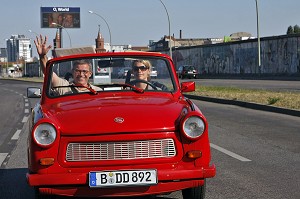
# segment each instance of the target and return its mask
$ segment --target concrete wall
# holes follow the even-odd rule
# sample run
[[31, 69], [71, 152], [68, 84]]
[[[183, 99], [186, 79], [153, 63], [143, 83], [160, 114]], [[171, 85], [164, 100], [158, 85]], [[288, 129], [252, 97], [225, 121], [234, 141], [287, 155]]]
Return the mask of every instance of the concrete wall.
[[[177, 67], [184, 64], [191, 64], [197, 67], [200, 72], [204, 72], [210, 74], [287, 74], [291, 75], [296, 74], [300, 74], [300, 34], [295, 35], [288, 35], [261, 38], [261, 67], [258, 67], [258, 54], [257, 39], [253, 39], [242, 41], [200, 46], [173, 48], [173, 59], [176, 66]], [[168, 52], [162, 52], [168, 54]]]

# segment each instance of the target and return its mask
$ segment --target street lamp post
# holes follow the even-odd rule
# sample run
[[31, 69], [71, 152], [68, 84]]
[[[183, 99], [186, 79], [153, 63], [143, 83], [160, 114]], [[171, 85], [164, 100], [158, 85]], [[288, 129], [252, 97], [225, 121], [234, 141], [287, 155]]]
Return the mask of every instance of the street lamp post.
[[260, 42], [259, 27], [259, 17], [258, 4], [258, 0], [255, 0], [256, 4], [256, 11], [257, 27], [257, 32], [258, 48], [258, 66], [261, 73], [261, 67], [260, 69], [261, 65], [261, 54], [260, 50], [261, 52]]
[[110, 51], [112, 51], [112, 46], [111, 35], [111, 31], [109, 26], [107, 22], [104, 17], [103, 17], [97, 13], [92, 11], [87, 11], [91, 14], [94, 14], [101, 18], [106, 24], [108, 28], [110, 40]]
[[159, 0], [164, 7], [165, 10], [167, 15], [168, 20], [168, 24], [169, 28], [168, 26], [169, 30], [169, 41], [168, 46], [169, 44], [169, 51], [171, 59], [172, 57], [172, 50], [171, 39], [171, 35], [170, 20], [169, 15], [166, 7], [162, 0]]
[[56, 26], [57, 26], [61, 29], [64, 29], [66, 32], [69, 38], [70, 46], [71, 47], [72, 47], [72, 43], [71, 38], [68, 32], [65, 27], [61, 25], [56, 23], [51, 23]]

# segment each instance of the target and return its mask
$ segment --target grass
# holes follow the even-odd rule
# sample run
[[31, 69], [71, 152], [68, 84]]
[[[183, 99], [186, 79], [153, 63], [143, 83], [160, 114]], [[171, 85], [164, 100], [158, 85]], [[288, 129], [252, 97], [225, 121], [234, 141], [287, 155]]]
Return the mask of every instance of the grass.
[[190, 94], [211, 97], [225, 99], [241, 101], [249, 102], [267, 105], [270, 105], [283, 108], [291, 109], [300, 110], [300, 92], [280, 92], [263, 90], [253, 89], [242, 89], [234, 87], [228, 87], [208, 86], [201, 86], [196, 89], [196, 91]]

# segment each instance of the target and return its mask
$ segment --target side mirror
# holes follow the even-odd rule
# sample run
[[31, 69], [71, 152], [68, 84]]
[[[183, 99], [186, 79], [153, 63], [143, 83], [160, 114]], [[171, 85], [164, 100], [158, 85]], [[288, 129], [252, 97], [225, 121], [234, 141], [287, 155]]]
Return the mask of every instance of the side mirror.
[[195, 82], [182, 82], [181, 85], [181, 91], [184, 92], [191, 92], [195, 91]]
[[36, 87], [31, 87], [27, 88], [27, 97], [30, 98], [40, 98], [41, 96], [41, 89]]

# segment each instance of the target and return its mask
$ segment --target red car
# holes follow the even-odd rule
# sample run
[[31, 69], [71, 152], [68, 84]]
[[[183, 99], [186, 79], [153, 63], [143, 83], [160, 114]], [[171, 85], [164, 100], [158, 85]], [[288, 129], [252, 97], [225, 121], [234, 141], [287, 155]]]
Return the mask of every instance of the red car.
[[[43, 89], [31, 87], [27, 89], [27, 97], [41, 97], [40, 102], [33, 108], [29, 126], [28, 153], [28, 167], [27, 180], [29, 185], [35, 188], [37, 198], [52, 195], [58, 195], [82, 197], [110, 197], [156, 195], [182, 190], [183, 199], [194, 199], [204, 198], [206, 179], [214, 177], [216, 172], [215, 165], [210, 163], [211, 159], [207, 120], [197, 106], [182, 93], [195, 91], [195, 82], [184, 82], [180, 84], [172, 61], [169, 56], [160, 53], [140, 52], [110, 52], [108, 53], [72, 55], [48, 60], [46, 68]], [[83, 86], [71, 82], [60, 86], [54, 85], [52, 79], [55, 75], [62, 77], [61, 82], [67, 71], [74, 74], [74, 65], [79, 60], [89, 61], [93, 75], [98, 68], [105, 68], [109, 73], [105, 76], [92, 75], [90, 82], [94, 87], [83, 88], [83, 92], [74, 92], [75, 89]], [[139, 75], [150, 73], [152, 64], [161, 75], [153, 81], [149, 75], [148, 80], [141, 80]], [[125, 80], [117, 78], [117, 74], [120, 69], [131, 67]], [[87, 74], [87, 71], [75, 69], [75, 72]], [[136, 61], [146, 65], [135, 66]], [[59, 92], [59, 89], [66, 91], [71, 92]]]

